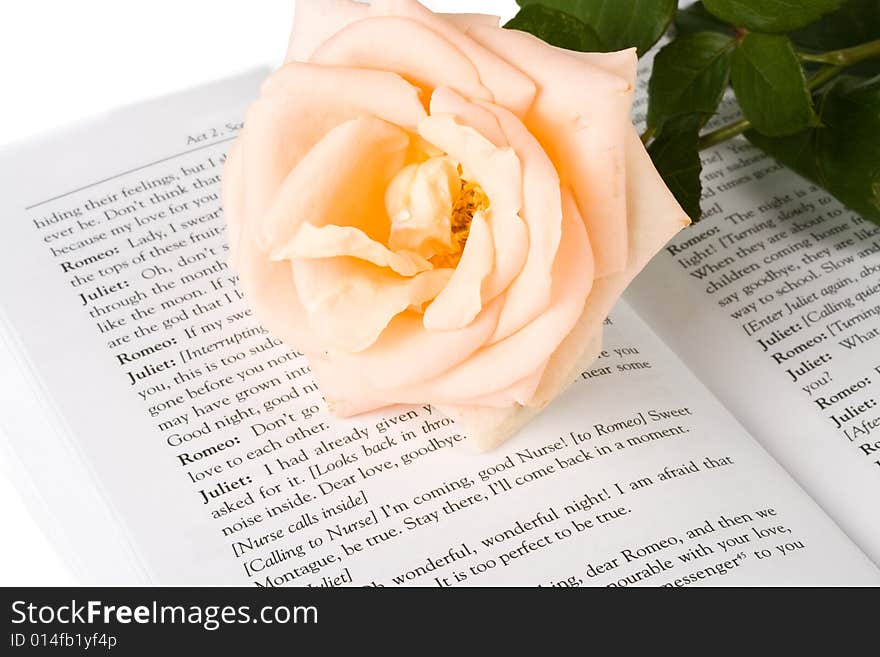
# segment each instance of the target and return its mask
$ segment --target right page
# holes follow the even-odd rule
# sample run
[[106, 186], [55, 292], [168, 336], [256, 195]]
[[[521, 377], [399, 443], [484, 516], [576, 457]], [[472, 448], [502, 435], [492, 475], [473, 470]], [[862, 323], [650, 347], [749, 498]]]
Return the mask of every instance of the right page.
[[684, 231], [659, 254], [626, 294], [635, 309], [749, 430], [876, 562], [880, 564], [880, 404], [880, 231], [828, 195], [740, 138], [703, 153], [703, 221]]

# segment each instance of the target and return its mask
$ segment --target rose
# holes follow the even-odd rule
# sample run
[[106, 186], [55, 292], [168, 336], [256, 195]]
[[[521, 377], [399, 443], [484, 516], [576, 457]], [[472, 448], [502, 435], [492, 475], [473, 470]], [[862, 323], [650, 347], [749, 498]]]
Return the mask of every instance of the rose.
[[413, 0], [378, 0], [369, 5], [347, 0], [300, 0], [286, 63], [263, 84], [260, 97], [247, 111], [244, 129], [229, 151], [224, 178], [224, 198], [232, 262], [247, 300], [267, 329], [306, 355], [331, 411], [343, 417], [398, 403], [432, 403], [465, 420], [469, 433], [485, 446], [499, 442], [550, 401], [598, 352], [604, 318], [633, 276], [688, 219], [657, 174], [629, 119], [636, 65], [636, 53], [583, 54], [554, 48], [527, 34], [499, 28], [495, 16], [434, 14]]

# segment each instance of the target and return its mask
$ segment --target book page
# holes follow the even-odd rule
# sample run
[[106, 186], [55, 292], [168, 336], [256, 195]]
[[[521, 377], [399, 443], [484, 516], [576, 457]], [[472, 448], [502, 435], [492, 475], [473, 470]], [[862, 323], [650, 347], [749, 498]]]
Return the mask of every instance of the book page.
[[[3, 157], [0, 169], [10, 191], [3, 200], [6, 228], [0, 260], [0, 305], [17, 346], [63, 422], [66, 436], [112, 514], [75, 506], [56, 507], [55, 523], [68, 528], [80, 550], [102, 556], [116, 547], [101, 530], [78, 531], [80, 517], [118, 518], [145, 578], [156, 583], [280, 585], [531, 585], [878, 584], [878, 569], [758, 445], [623, 302], [608, 322], [602, 356], [568, 391], [513, 440], [493, 452], [477, 454], [456, 425], [429, 406], [395, 408], [345, 421], [329, 416], [303, 356], [264, 331], [237, 290], [235, 275], [228, 269], [219, 182], [224, 153], [257, 86], [253, 76], [143, 105]], [[52, 488], [69, 479], [50, 447], [27, 451], [32, 439], [26, 417], [11, 429], [11, 440], [38, 488]], [[92, 580], [108, 583], [108, 573], [97, 567]], [[3, 410], [12, 417], [30, 411], [16, 407]]]
[[[741, 138], [703, 152], [703, 221], [682, 232], [657, 256], [626, 294], [633, 306], [747, 428], [767, 448], [870, 556], [880, 564], [880, 392], [880, 229], [845, 208], [830, 195], [784, 167]], [[731, 119], [729, 105], [723, 121]]]

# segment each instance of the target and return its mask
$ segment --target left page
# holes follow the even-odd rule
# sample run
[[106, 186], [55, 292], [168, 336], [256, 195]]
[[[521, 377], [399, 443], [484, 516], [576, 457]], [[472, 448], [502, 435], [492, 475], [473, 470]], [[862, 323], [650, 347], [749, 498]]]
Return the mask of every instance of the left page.
[[[0, 256], [0, 306], [25, 382], [58, 418], [64, 449], [44, 442], [37, 410], [6, 403], [3, 411], [13, 447], [43, 498], [56, 501], [53, 523], [72, 528], [72, 548], [96, 557], [90, 580], [117, 584], [119, 570], [102, 570], [122, 544], [135, 564], [131, 576], [158, 583], [281, 585], [500, 585], [878, 584], [878, 570], [622, 302], [607, 325], [604, 353], [573, 387], [515, 439], [494, 452], [476, 454], [457, 427], [429, 406], [396, 408], [342, 422], [328, 415], [304, 357], [268, 334], [246, 308], [228, 266], [219, 185], [223, 157], [258, 82], [250, 76], [119, 112], [94, 124], [9, 153], [1, 159], [5, 227]], [[61, 506], [59, 499], [83, 490], [70, 482], [74, 468], [96, 493], [77, 504]]]

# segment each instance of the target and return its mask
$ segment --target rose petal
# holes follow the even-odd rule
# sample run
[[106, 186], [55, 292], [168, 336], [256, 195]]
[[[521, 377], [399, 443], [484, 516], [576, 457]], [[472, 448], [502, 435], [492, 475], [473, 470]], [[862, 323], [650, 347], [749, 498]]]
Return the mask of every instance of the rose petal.
[[552, 48], [601, 69], [626, 81], [630, 85], [635, 87], [637, 76], [638, 61], [637, 50], [633, 48], [620, 51], [603, 53], [597, 52], [576, 52], [554, 47]]
[[[520, 117], [525, 116], [535, 96], [535, 83], [514, 66], [509, 65], [505, 54], [492, 52], [464, 34], [460, 29], [461, 20], [457, 25], [441, 16], [435, 14], [415, 0], [374, 0], [371, 5], [371, 14], [376, 15], [400, 16], [416, 20], [440, 34], [453, 44], [473, 62], [483, 83], [494, 96], [491, 100], [508, 108]], [[493, 27], [481, 20], [471, 22], [467, 29], [474, 27], [481, 27], [489, 29]], [[465, 93], [473, 99], [480, 97]]]
[[379, 405], [391, 403], [383, 399], [393, 399], [393, 394], [385, 391], [405, 389], [435, 377], [464, 361], [483, 345], [494, 330], [503, 302], [503, 296], [487, 304], [470, 325], [455, 331], [430, 331], [424, 328], [421, 315], [413, 312], [405, 312], [395, 317], [374, 344], [365, 351], [353, 354], [332, 350], [310, 355], [310, 362], [315, 370], [322, 390], [338, 400], [353, 400], [352, 408], [364, 401], [368, 407], [379, 399]]
[[422, 394], [424, 399], [449, 399], [466, 400], [492, 393], [507, 387], [510, 381], [518, 381], [536, 370], [552, 353], [574, 326], [581, 314], [592, 282], [592, 269], [582, 255], [590, 249], [584, 225], [571, 213], [563, 215], [562, 237], [553, 270], [553, 285], [550, 306], [530, 323], [506, 339], [483, 348], [456, 368], [425, 384]]
[[495, 267], [483, 286], [483, 301], [488, 301], [504, 291], [523, 266], [528, 253], [528, 237], [526, 227], [517, 214], [522, 206], [522, 181], [520, 163], [513, 150], [509, 148], [500, 149], [472, 128], [458, 124], [451, 115], [433, 115], [425, 118], [419, 125], [420, 135], [461, 163], [465, 179], [477, 182], [488, 196], [490, 204], [487, 214], [495, 250]]
[[[239, 138], [242, 142], [243, 167], [247, 172], [245, 179], [245, 216], [247, 222], [256, 221], [267, 211], [280, 185], [303, 156], [333, 128], [348, 120], [364, 116], [374, 116], [414, 132], [417, 124], [425, 114], [417, 89], [393, 73], [291, 63], [284, 66], [268, 78], [262, 86], [262, 96], [248, 110], [243, 131]], [[308, 88], [308, 94], [301, 93]]]
[[256, 245], [248, 230], [243, 230], [236, 251], [235, 267], [238, 274], [240, 288], [248, 304], [259, 318], [260, 323], [275, 336], [302, 352], [312, 352], [320, 348], [315, 335], [309, 326], [291, 275], [289, 263], [270, 261], [262, 250]]
[[[478, 407], [471, 405], [443, 406], [437, 407], [441, 412], [454, 420], [465, 429], [470, 440], [474, 442], [479, 450], [486, 451], [493, 449], [514, 435], [527, 423], [533, 419], [545, 408], [545, 405], [526, 405], [513, 408], [490, 408]], [[577, 363], [576, 371], [585, 370], [595, 359], [601, 350], [602, 338], [601, 326], [597, 333], [585, 341], [587, 345], [583, 350], [582, 360]]]
[[284, 62], [295, 61], [306, 62], [318, 47], [337, 32], [353, 22], [369, 17], [369, 5], [351, 0], [296, 0], [295, 5], [294, 24]]
[[[548, 360], [541, 364], [536, 370], [525, 377], [505, 388], [496, 392], [474, 398], [466, 402], [466, 406], [473, 408], [478, 407], [489, 407], [510, 409], [511, 406], [523, 406], [530, 403], [542, 379]], [[443, 412], [445, 407], [439, 409]]]
[[[245, 127], [235, 144], [233, 161], [240, 160], [240, 178], [230, 191], [239, 200], [231, 204], [238, 237], [233, 249], [242, 290], [264, 326], [276, 336], [303, 351], [314, 351], [318, 346], [301, 307], [288, 263], [271, 262], [255, 241], [257, 223], [270, 204], [278, 187], [301, 157], [332, 128], [347, 120], [364, 115], [374, 115], [413, 130], [425, 112], [418, 96], [418, 90], [400, 77], [391, 73], [340, 68], [331, 68], [300, 64], [286, 64], [262, 84], [262, 97], [249, 109]], [[300, 92], [301, 88], [309, 88], [308, 96]]]
[[271, 254], [274, 260], [301, 258], [313, 259], [346, 256], [366, 261], [381, 267], [386, 267], [405, 277], [412, 277], [419, 273], [433, 269], [433, 265], [427, 260], [415, 253], [404, 251], [392, 251], [379, 242], [371, 239], [368, 235], [358, 228], [333, 225], [317, 227], [309, 223], [303, 223], [291, 242]]
[[442, 87], [435, 90], [432, 96], [430, 106], [430, 114], [435, 115], [448, 114], [454, 116], [459, 123], [471, 127], [499, 148], [503, 148], [509, 145], [506, 137], [501, 129], [495, 116], [486, 108], [467, 100], [449, 88]]
[[[550, 304], [552, 281], [551, 275], [560, 240], [563, 210], [559, 178], [551, 161], [539, 143], [513, 114], [498, 106], [485, 105], [497, 118], [503, 130], [522, 164], [523, 180], [523, 204], [520, 215], [529, 229], [529, 248], [527, 258], [520, 272], [507, 290], [507, 300], [491, 343], [504, 339], [531, 321]], [[581, 255], [593, 270], [592, 252], [588, 250]]]
[[493, 269], [494, 249], [491, 232], [482, 212], [477, 212], [471, 222], [469, 235], [459, 263], [447, 285], [426, 309], [424, 316], [424, 326], [430, 330], [447, 331], [465, 327], [478, 315], [482, 308], [481, 288], [485, 279]]
[[[624, 272], [596, 281], [582, 313], [574, 328], [552, 356], [531, 404], [539, 408], [544, 406], [572, 382], [578, 372], [583, 370], [595, 356], [595, 338], [612, 308], [631, 281], [669, 240], [690, 221], [656, 171], [636, 132], [633, 127], [626, 142], [627, 164], [627, 192], [630, 210], [629, 229], [630, 233], [628, 266]], [[519, 427], [529, 418], [524, 414]]]
[[575, 326], [551, 357], [540, 383], [528, 407], [498, 411], [462, 407], [449, 410], [452, 416], [462, 422], [469, 435], [483, 448], [487, 449], [499, 444], [518, 431], [593, 362], [600, 348], [601, 328], [610, 311], [630, 282], [669, 240], [690, 221], [656, 171], [635, 130], [631, 128], [626, 142], [627, 164], [627, 190], [629, 213], [628, 228], [630, 236], [627, 269], [622, 272], [595, 282], [583, 311]]
[[437, 14], [460, 30], [464, 32], [470, 27], [476, 25], [482, 25], [492, 27], [498, 27], [501, 20], [499, 16], [487, 14], [467, 13], [461, 14], [445, 13]]
[[[280, 186], [270, 207], [260, 222], [260, 238], [268, 251], [273, 245], [284, 249], [305, 222], [321, 227], [329, 224], [358, 227], [373, 240], [387, 241], [390, 224], [385, 208], [385, 191], [390, 181], [404, 164], [410, 139], [405, 131], [377, 118], [363, 117], [343, 123], [329, 131], [302, 159]], [[276, 250], [269, 255], [274, 258], [279, 257]]]
[[[469, 405], [477, 399], [490, 398], [500, 403], [496, 394], [510, 387], [511, 383], [525, 379], [541, 368], [581, 316], [590, 283], [590, 270], [580, 255], [589, 247], [585, 228], [575, 215], [563, 216], [563, 234], [554, 268], [552, 303], [545, 312], [528, 325], [505, 340], [479, 349], [459, 364], [433, 379], [393, 389], [382, 390], [370, 387], [365, 376], [356, 370], [344, 370], [329, 366], [322, 360], [316, 374], [328, 400], [332, 397], [336, 412], [363, 412], [394, 403], [422, 403], [426, 401], [436, 404]], [[508, 405], [516, 401], [509, 399]]]
[[537, 393], [537, 404], [550, 399], [574, 378], [579, 346], [584, 344], [584, 336], [592, 335], [604, 321], [619, 298], [632, 280], [661, 248], [690, 221], [656, 170], [635, 129], [631, 126], [626, 143], [627, 175], [627, 193], [630, 215], [628, 224], [629, 238], [628, 264], [625, 270], [613, 276], [595, 281], [594, 285], [574, 332], [553, 356]]
[[374, 343], [393, 317], [410, 308], [421, 308], [422, 304], [434, 298], [447, 283], [452, 273], [451, 269], [435, 269], [407, 278], [362, 260], [347, 257], [320, 259], [297, 259], [292, 261], [293, 278], [312, 330], [326, 342], [341, 350], [352, 352], [362, 351]]
[[549, 49], [543, 41], [523, 32], [474, 26], [467, 33], [493, 51], [505, 57], [537, 83], [538, 93], [525, 122], [555, 163], [563, 183], [571, 187], [586, 223], [591, 241], [595, 247], [596, 277], [602, 277], [621, 270], [626, 266], [627, 243], [626, 228], [625, 154], [623, 145], [629, 128], [632, 87], [627, 81], [562, 51]]
[[391, 222], [388, 244], [393, 250], [405, 249], [416, 252], [427, 258], [440, 254], [446, 254], [454, 251], [451, 229], [451, 218], [453, 203], [461, 185], [458, 173], [458, 163], [448, 156], [431, 157], [423, 162], [410, 164], [399, 171], [385, 190], [385, 206]]
[[[316, 49], [326, 40], [345, 27], [358, 20], [371, 16], [368, 4], [351, 0], [296, 0], [294, 24], [284, 62], [294, 61], [307, 62]], [[465, 14], [436, 14], [463, 32], [470, 26], [479, 25], [498, 27], [501, 18], [493, 15], [469, 13]]]
[[[342, 29], [322, 44], [313, 54], [310, 61], [319, 64], [356, 67], [397, 73], [430, 93], [435, 87], [448, 86], [472, 98], [491, 99], [491, 92], [482, 85], [476, 69], [469, 59], [447, 39], [417, 21], [390, 16], [384, 16], [357, 21]], [[419, 56], [413, 57], [415, 51]]]

